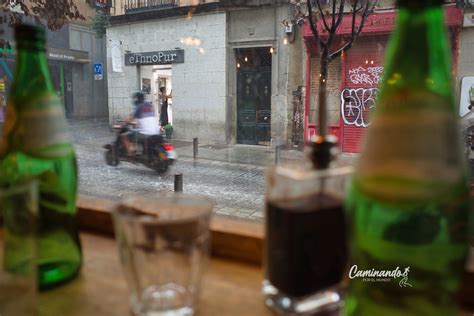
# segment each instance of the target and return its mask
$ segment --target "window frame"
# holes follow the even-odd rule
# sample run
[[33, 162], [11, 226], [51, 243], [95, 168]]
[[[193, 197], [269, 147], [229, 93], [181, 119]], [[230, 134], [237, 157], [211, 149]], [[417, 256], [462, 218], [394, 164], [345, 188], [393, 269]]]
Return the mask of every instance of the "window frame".
[[[240, 219], [231, 219], [214, 213], [210, 223], [211, 237], [211, 247], [212, 255], [229, 259], [251, 263], [261, 266], [262, 264], [264, 242], [265, 236], [263, 223], [259, 223], [247, 221]], [[88, 231], [108, 236], [114, 236], [114, 231], [112, 217], [113, 210], [117, 202], [89, 197], [82, 195], [78, 195], [77, 204], [77, 222], [80, 230]]]

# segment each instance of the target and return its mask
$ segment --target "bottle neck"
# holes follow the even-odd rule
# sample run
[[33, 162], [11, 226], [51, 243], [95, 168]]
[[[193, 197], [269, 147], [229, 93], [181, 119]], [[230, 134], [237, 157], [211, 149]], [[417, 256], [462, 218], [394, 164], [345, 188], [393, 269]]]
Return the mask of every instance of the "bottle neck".
[[15, 101], [22, 101], [27, 98], [30, 99], [36, 95], [44, 94], [49, 92], [54, 93], [54, 90], [47, 63], [46, 52], [44, 49], [29, 49], [21, 47], [18, 49], [17, 60], [17, 65], [14, 80], [12, 95]]
[[388, 45], [385, 69], [385, 84], [382, 89], [381, 93], [386, 93], [392, 90], [398, 90], [409, 87], [412, 91], [417, 90], [431, 91], [446, 97], [452, 98], [451, 75], [451, 58], [444, 21], [444, 14], [440, 6], [433, 5], [422, 10], [416, 10], [400, 7], [397, 26]]

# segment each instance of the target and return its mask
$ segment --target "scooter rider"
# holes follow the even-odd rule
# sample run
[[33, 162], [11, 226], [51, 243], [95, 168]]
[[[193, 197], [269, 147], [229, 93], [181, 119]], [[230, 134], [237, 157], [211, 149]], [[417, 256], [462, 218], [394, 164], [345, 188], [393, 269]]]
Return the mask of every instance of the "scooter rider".
[[139, 91], [134, 93], [132, 96], [133, 103], [135, 106], [135, 112], [127, 118], [124, 124], [129, 124], [136, 120], [138, 124], [136, 129], [133, 129], [121, 134], [120, 138], [127, 152], [128, 156], [133, 156], [134, 152], [130, 142], [136, 143], [140, 142], [144, 143], [149, 135], [159, 135], [160, 127], [157, 120], [153, 106], [151, 103], [145, 102], [145, 96], [143, 92]]

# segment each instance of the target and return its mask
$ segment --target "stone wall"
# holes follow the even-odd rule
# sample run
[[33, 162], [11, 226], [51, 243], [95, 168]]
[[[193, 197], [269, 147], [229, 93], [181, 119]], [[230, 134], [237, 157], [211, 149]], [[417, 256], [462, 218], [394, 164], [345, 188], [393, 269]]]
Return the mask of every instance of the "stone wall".
[[[202, 141], [219, 142], [225, 142], [226, 71], [226, 13], [214, 13], [209, 14], [195, 15], [191, 18], [180, 17], [112, 26], [107, 29], [107, 53], [108, 75], [109, 107], [110, 121], [115, 120], [129, 113], [131, 109], [130, 94], [138, 89], [138, 73], [137, 66], [125, 66], [123, 57], [126, 52], [149, 52], [166, 50], [185, 49], [185, 63], [172, 64], [173, 106], [174, 136], [179, 139], [191, 139], [198, 136]], [[114, 46], [120, 51], [122, 72], [113, 72], [111, 51]]]
[[[473, 52], [474, 42], [474, 27], [467, 27], [462, 29], [460, 37], [460, 47], [458, 60], [457, 71], [457, 85], [460, 90], [460, 82], [463, 76], [474, 76], [474, 56]], [[474, 11], [471, 13], [474, 14]]]
[[[465, 27], [461, 30], [460, 41], [459, 54], [458, 59], [456, 85], [456, 105], [461, 107], [461, 101], [466, 106], [466, 99], [461, 100], [461, 93], [462, 77], [474, 77], [474, 55], [472, 52], [474, 45], [474, 27], [470, 26], [471, 27]], [[462, 117], [461, 121], [464, 129], [468, 127], [472, 128], [474, 124], [474, 113], [471, 109], [471, 111]], [[466, 14], [473, 15], [474, 13], [474, 9], [470, 8], [466, 10]]]
[[[74, 104], [72, 116], [77, 117], [103, 117], [108, 115], [107, 96], [107, 79], [105, 74], [106, 70], [105, 59], [105, 39], [95, 37], [93, 32], [86, 26], [78, 24], [69, 24], [69, 47], [74, 50], [87, 51], [89, 55], [90, 63], [83, 64], [79, 63], [72, 64], [73, 69], [72, 74], [72, 87]], [[102, 62], [104, 75], [102, 80], [94, 80], [93, 64]]]
[[289, 18], [290, 6], [285, 4], [277, 6], [230, 11], [228, 19], [228, 46], [227, 50], [228, 60], [228, 108], [227, 113], [228, 121], [227, 138], [230, 143], [236, 143], [237, 127], [237, 120], [236, 63], [234, 50], [238, 48], [262, 47], [275, 48], [272, 56], [271, 117], [271, 139], [290, 142], [293, 122], [292, 92], [304, 84], [304, 46], [298, 29], [295, 41], [291, 43], [284, 43], [285, 33], [280, 21]]

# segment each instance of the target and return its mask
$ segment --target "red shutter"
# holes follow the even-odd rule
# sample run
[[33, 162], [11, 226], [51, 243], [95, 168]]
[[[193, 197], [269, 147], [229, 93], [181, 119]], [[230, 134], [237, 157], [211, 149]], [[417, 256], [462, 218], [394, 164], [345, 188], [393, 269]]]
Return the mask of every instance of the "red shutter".
[[341, 110], [342, 144], [342, 151], [352, 153], [358, 152], [360, 143], [370, 121], [369, 115], [371, 108], [375, 106], [375, 101], [378, 83], [381, 81], [382, 73], [382, 65], [387, 38], [387, 36], [371, 36], [367, 37], [360, 37], [352, 49], [348, 51], [344, 59], [344, 65], [343, 69], [344, 75], [340, 94]]

